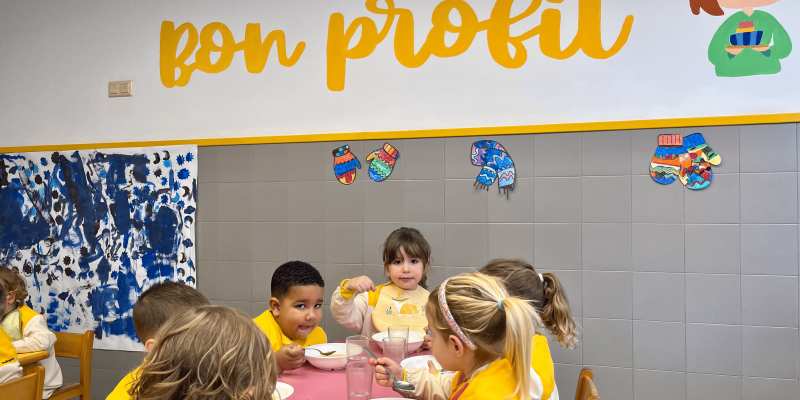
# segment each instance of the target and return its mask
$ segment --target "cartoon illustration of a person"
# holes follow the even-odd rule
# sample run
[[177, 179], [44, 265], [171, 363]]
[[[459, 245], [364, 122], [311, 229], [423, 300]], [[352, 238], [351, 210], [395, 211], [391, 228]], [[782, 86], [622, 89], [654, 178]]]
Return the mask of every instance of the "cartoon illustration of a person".
[[781, 59], [785, 58], [791, 53], [792, 45], [789, 35], [780, 23], [769, 13], [753, 9], [775, 3], [779, 0], [689, 0], [692, 11], [696, 16], [702, 10], [711, 15], [719, 16], [724, 15], [722, 7], [742, 10], [730, 16], [719, 28], [711, 40], [708, 51], [708, 59], [715, 67], [716, 75], [720, 77], [737, 77], [770, 74], [775, 74], [781, 71]]

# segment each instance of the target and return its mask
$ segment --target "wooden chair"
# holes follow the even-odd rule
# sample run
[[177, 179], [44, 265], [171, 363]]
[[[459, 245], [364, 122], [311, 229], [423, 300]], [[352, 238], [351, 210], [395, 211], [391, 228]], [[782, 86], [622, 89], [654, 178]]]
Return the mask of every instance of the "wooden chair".
[[584, 367], [581, 371], [579, 377], [575, 398], [575, 400], [602, 400], [598, 395], [597, 391], [593, 382], [593, 372], [589, 367]]
[[42, 400], [44, 381], [45, 368], [42, 366], [37, 366], [33, 373], [13, 380], [5, 383], [0, 384], [0, 399], [7, 400]]
[[80, 383], [66, 383], [52, 393], [49, 400], [64, 400], [79, 396], [81, 400], [90, 400], [91, 374], [91, 366], [94, 332], [92, 331], [87, 331], [83, 334], [76, 334], [55, 332], [57, 340], [54, 346], [56, 356], [61, 357], [80, 359]]

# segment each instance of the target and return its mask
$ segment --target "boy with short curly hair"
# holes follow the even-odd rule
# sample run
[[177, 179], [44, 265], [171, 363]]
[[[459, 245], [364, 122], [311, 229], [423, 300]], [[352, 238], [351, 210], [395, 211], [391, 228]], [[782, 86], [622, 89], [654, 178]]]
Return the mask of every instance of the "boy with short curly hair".
[[272, 297], [269, 302], [271, 308], [253, 320], [267, 334], [276, 355], [280, 371], [297, 369], [306, 362], [303, 347], [327, 342], [326, 334], [318, 325], [322, 317], [322, 307], [324, 299], [324, 280], [316, 268], [306, 262], [298, 261], [290, 261], [280, 266], [273, 274], [271, 284]]

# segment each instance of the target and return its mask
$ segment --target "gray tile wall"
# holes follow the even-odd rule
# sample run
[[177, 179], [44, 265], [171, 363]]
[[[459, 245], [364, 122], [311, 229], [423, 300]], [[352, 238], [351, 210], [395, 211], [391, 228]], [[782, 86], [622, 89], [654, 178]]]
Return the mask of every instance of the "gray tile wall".
[[[255, 317], [267, 309], [271, 273], [284, 261], [299, 259], [312, 263], [325, 276], [327, 297], [342, 279], [367, 274], [377, 281], [384, 281], [379, 246], [390, 231], [404, 225], [419, 228], [433, 246], [433, 268], [428, 280], [431, 288], [446, 278], [479, 267], [494, 257], [521, 257], [532, 261], [539, 271], [555, 271], [568, 293], [574, 315], [584, 334], [577, 351], [551, 346], [561, 398], [572, 399], [580, 366], [592, 366], [601, 397], [612, 399], [723, 399], [798, 398], [799, 299], [798, 270], [798, 125], [766, 125], [528, 135], [492, 137], [507, 148], [517, 167], [516, 187], [507, 200], [494, 186], [488, 191], [475, 191], [472, 185], [479, 171], [468, 159], [471, 144], [481, 137], [390, 140], [401, 155], [389, 180], [377, 184], [368, 178], [366, 156], [383, 145], [383, 141], [347, 142], [362, 164], [354, 183], [346, 187], [334, 179], [332, 150], [345, 143], [280, 144], [200, 148], [198, 234], [198, 287], [217, 304], [236, 307]], [[701, 132], [722, 158], [709, 188], [699, 191], [686, 190], [678, 181], [667, 187], [654, 182], [647, 173], [659, 134]], [[141, 360], [141, 354], [95, 350], [93, 399], [103, 399], [118, 380]], [[332, 341], [350, 334], [333, 320], [326, 304], [322, 325]], [[77, 376], [74, 367], [63, 364], [67, 377]]]

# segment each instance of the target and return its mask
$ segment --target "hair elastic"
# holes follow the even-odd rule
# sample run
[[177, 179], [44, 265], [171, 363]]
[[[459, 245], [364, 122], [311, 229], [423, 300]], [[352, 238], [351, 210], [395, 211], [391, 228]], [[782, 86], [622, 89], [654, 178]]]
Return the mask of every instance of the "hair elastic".
[[472, 350], [476, 349], [475, 345], [460, 328], [453, 317], [449, 310], [446, 300], [445, 295], [445, 288], [450, 278], [448, 278], [441, 285], [438, 293], [438, 297], [440, 308], [452, 331], [454, 331], [459, 338], [461, 340]]
[[502, 305], [502, 301], [506, 298], [502, 298], [500, 299], [499, 299], [497, 303], [499, 308], [500, 308], [501, 311], [505, 311], [503, 306]]
[[543, 275], [540, 273], [537, 275], [539, 276], [542, 283], [544, 283]]

